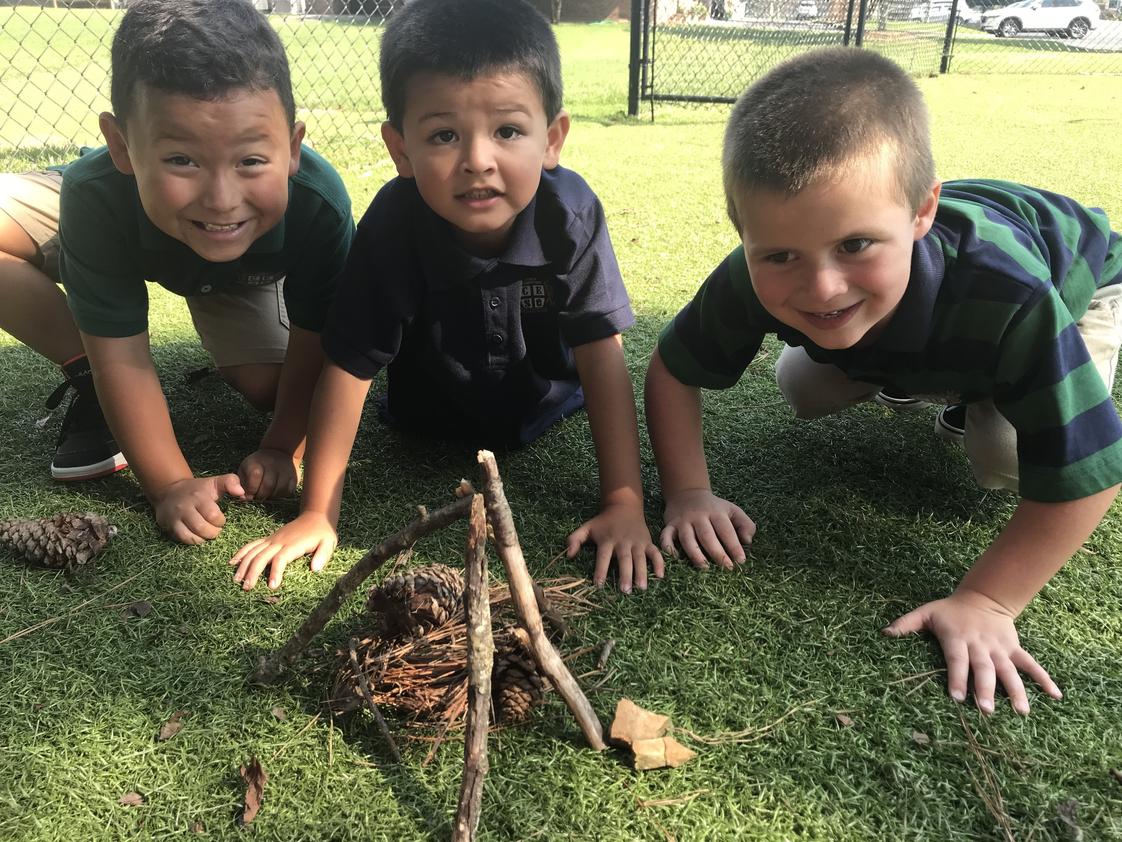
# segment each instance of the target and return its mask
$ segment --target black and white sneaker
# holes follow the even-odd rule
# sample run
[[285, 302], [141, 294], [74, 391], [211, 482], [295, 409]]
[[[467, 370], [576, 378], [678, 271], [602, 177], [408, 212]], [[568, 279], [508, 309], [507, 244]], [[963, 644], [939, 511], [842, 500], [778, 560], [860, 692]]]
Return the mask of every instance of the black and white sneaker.
[[907, 411], [923, 409], [930, 405], [928, 402], [903, 394], [895, 392], [889, 389], [883, 389], [873, 397], [875, 402], [883, 406], [899, 411]]
[[108, 426], [98, 402], [87, 360], [83, 357], [63, 366], [68, 379], [51, 394], [46, 403], [48, 410], [55, 410], [67, 394], [71, 395], [56, 444], [56, 452], [51, 465], [51, 474], [54, 479], [64, 481], [81, 481], [107, 475], [127, 467], [127, 463]]
[[967, 406], [963, 404], [952, 404], [942, 408], [936, 416], [934, 430], [937, 436], [948, 441], [962, 443], [965, 432]]

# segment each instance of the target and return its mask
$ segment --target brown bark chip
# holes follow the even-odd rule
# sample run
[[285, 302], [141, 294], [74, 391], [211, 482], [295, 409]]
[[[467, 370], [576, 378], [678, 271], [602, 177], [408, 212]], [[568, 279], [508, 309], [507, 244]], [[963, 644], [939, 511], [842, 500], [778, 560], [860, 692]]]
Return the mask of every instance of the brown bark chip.
[[184, 724], [182, 721], [185, 717], [189, 716], [189, 712], [185, 710], [179, 710], [174, 713], [160, 728], [156, 738], [160, 742], [168, 740], [175, 736], [182, 728]]

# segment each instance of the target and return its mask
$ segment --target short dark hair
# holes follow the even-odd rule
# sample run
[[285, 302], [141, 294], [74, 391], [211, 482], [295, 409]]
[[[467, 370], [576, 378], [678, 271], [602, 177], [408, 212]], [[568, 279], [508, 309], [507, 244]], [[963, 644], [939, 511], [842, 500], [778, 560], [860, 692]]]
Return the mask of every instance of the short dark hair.
[[526, 74], [538, 88], [547, 120], [552, 121], [562, 109], [562, 82], [559, 49], [550, 24], [539, 11], [522, 0], [412, 0], [390, 18], [381, 42], [380, 69], [383, 102], [389, 123], [401, 132], [406, 104], [406, 88], [411, 79], [422, 73], [441, 74], [469, 81], [487, 73], [511, 71]]
[[887, 145], [895, 164], [893, 174], [899, 195], [912, 211], [917, 211], [936, 176], [930, 145], [928, 114], [921, 93], [913, 79], [894, 62], [866, 49], [830, 48], [807, 52], [780, 64], [751, 85], [737, 101], [726, 128], [722, 160], [723, 179], [730, 219], [739, 227], [732, 198], [741, 192], [762, 188], [793, 195], [824, 176], [828, 176], [863, 156], [874, 154]]
[[135, 108], [138, 85], [144, 85], [165, 93], [184, 94], [204, 101], [216, 101], [241, 88], [257, 91], [275, 90], [291, 125], [295, 123], [295, 108], [288, 62], [281, 40], [263, 15], [246, 0], [132, 0], [114, 35], [111, 51], [111, 102], [116, 117], [124, 126]]

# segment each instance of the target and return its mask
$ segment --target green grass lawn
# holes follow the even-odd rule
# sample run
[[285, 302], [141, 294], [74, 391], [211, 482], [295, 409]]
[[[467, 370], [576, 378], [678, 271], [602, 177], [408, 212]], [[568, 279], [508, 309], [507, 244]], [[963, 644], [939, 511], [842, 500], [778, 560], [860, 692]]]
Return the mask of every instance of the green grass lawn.
[[[948, 700], [937, 646], [929, 639], [888, 640], [877, 631], [905, 610], [948, 592], [1005, 521], [1014, 500], [975, 487], [964, 454], [931, 435], [932, 413], [898, 416], [871, 405], [813, 423], [791, 420], [774, 385], [771, 368], [779, 346], [770, 343], [736, 388], [705, 397], [707, 447], [715, 490], [742, 505], [760, 526], [748, 565], [738, 573], [699, 573], [675, 561], [650, 593], [627, 597], [605, 589], [595, 612], [575, 622], [567, 649], [619, 641], [605, 672], [588, 676], [592, 703], [606, 722], [623, 694], [704, 738], [748, 730], [748, 742], [681, 740], [700, 750], [697, 759], [675, 771], [632, 772], [616, 753], [593, 754], [556, 696], [526, 725], [493, 735], [480, 832], [485, 839], [824, 840], [1122, 839], [1122, 720], [1122, 575], [1122, 509], [1116, 506], [1076, 559], [1048, 585], [1019, 621], [1023, 644], [1051, 670], [1067, 695], [1060, 703], [1031, 691], [1032, 715], [1022, 720], [1003, 704], [989, 719]], [[197, 549], [161, 538], [130, 474], [72, 487], [52, 483], [47, 472], [57, 423], [35, 428], [57, 373], [12, 340], [0, 336], [0, 518], [89, 509], [107, 515], [121, 530], [89, 583], [17, 565], [0, 565], [0, 840], [244, 838], [233, 822], [243, 791], [237, 767], [256, 755], [270, 775], [263, 806], [249, 834], [273, 840], [441, 839], [449, 835], [461, 769], [462, 740], [454, 735], [425, 766], [429, 743], [405, 742], [405, 762], [393, 764], [367, 720], [332, 720], [321, 704], [329, 681], [320, 667], [353, 627], [359, 599], [327, 631], [287, 684], [253, 691], [244, 683], [258, 656], [281, 644], [351, 563], [413, 516], [415, 504], [443, 504], [460, 476], [475, 477], [472, 452], [390, 434], [369, 416], [358, 436], [345, 496], [338, 554], [322, 576], [293, 564], [276, 604], [233, 587], [226, 561], [238, 547], [292, 517], [296, 503], [227, 505], [228, 524], [218, 540]], [[563, 158], [599, 192], [639, 320], [625, 344], [637, 386], [660, 328], [736, 241], [724, 216], [717, 162], [725, 109], [659, 107], [656, 123], [625, 119], [626, 29], [607, 25], [560, 28], [573, 126]], [[921, 80], [931, 107], [940, 175], [1016, 178], [1065, 191], [1122, 219], [1118, 79], [1095, 77], [950, 77]], [[230, 471], [260, 437], [265, 423], [213, 377], [189, 387], [183, 375], [206, 363], [181, 302], [153, 289], [153, 349], [184, 451], [198, 472]], [[532, 447], [498, 457], [531, 569], [543, 572], [570, 530], [597, 508], [596, 466], [584, 416], [563, 422]], [[308, 111], [309, 137], [337, 162], [360, 212], [392, 170], [372, 122], [369, 144], [323, 142], [319, 111]], [[457, 527], [417, 545], [416, 561], [457, 563], [464, 531]], [[650, 525], [657, 530], [662, 507], [645, 436], [644, 467]], [[153, 739], [163, 721], [186, 709], [184, 730], [166, 743]], [[551, 574], [589, 573], [588, 554], [548, 567]], [[362, 98], [356, 84], [336, 103], [348, 110]], [[595, 651], [573, 662], [577, 673], [595, 670]], [[144, 795], [138, 808], [117, 803], [130, 790]], [[131, 617], [128, 604], [150, 602], [151, 614]], [[1072, 811], [1082, 837], [1059, 815]]]

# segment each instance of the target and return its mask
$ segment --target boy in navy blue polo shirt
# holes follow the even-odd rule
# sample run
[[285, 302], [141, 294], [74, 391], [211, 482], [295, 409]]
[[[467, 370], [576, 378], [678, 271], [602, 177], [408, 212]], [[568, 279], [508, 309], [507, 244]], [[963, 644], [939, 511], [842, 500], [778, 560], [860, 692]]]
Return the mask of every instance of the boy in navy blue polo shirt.
[[570, 558], [586, 540], [598, 545], [594, 581], [602, 585], [613, 557], [618, 562], [620, 590], [647, 587], [647, 563], [661, 577], [663, 560], [650, 538], [643, 514], [636, 415], [632, 386], [623, 358], [620, 335], [634, 320], [605, 225], [601, 204], [581, 177], [557, 165], [570, 122], [562, 107], [559, 51], [549, 24], [522, 0], [416, 0], [394, 15], [382, 39], [380, 71], [387, 116], [382, 135], [400, 175], [381, 190], [361, 221], [323, 339], [328, 362], [313, 401], [302, 514], [272, 536], [246, 545], [234, 556], [235, 578], [248, 590], [270, 565], [269, 586], [279, 586], [286, 563], [311, 552], [313, 570], [321, 570], [334, 550], [343, 477], [366, 394], [377, 371], [387, 368], [388, 388], [382, 418], [409, 430], [465, 439], [474, 445], [525, 445], [558, 420], [586, 405], [599, 460], [603, 510], [568, 538]]
[[[725, 136], [723, 171], [729, 214], [743, 240], [663, 332], [647, 374], [647, 418], [665, 496], [664, 548], [676, 541], [695, 565], [740, 563], [756, 527], [738, 506], [711, 493], [702, 445], [699, 388], [727, 388], [736, 383], [769, 332], [787, 343], [775, 366], [780, 390], [799, 418], [817, 418], [889, 392], [966, 406], [964, 412], [940, 412], [937, 431], [958, 430], [980, 485], [1017, 491], [1022, 499], [1011, 519], [950, 596], [924, 604], [891, 623], [884, 631], [895, 636], [927, 629], [938, 638], [946, 658], [949, 693], [963, 701], [971, 672], [975, 701], [983, 712], [993, 711], [995, 685], [1002, 683], [1018, 713], [1030, 710], [1020, 671], [1057, 699], [1061, 692], [1044, 668], [1020, 647], [1014, 619], [1098, 525], [1122, 483], [1122, 424], [1110, 396], [1121, 339], [1122, 243], [1103, 213], [1052, 193], [1002, 181], [936, 181], [925, 110], [917, 85], [894, 63], [867, 50], [837, 49], [807, 53], [778, 66], [748, 89], [733, 111]], [[947, 421], [948, 414], [965, 415], [965, 423]]]

